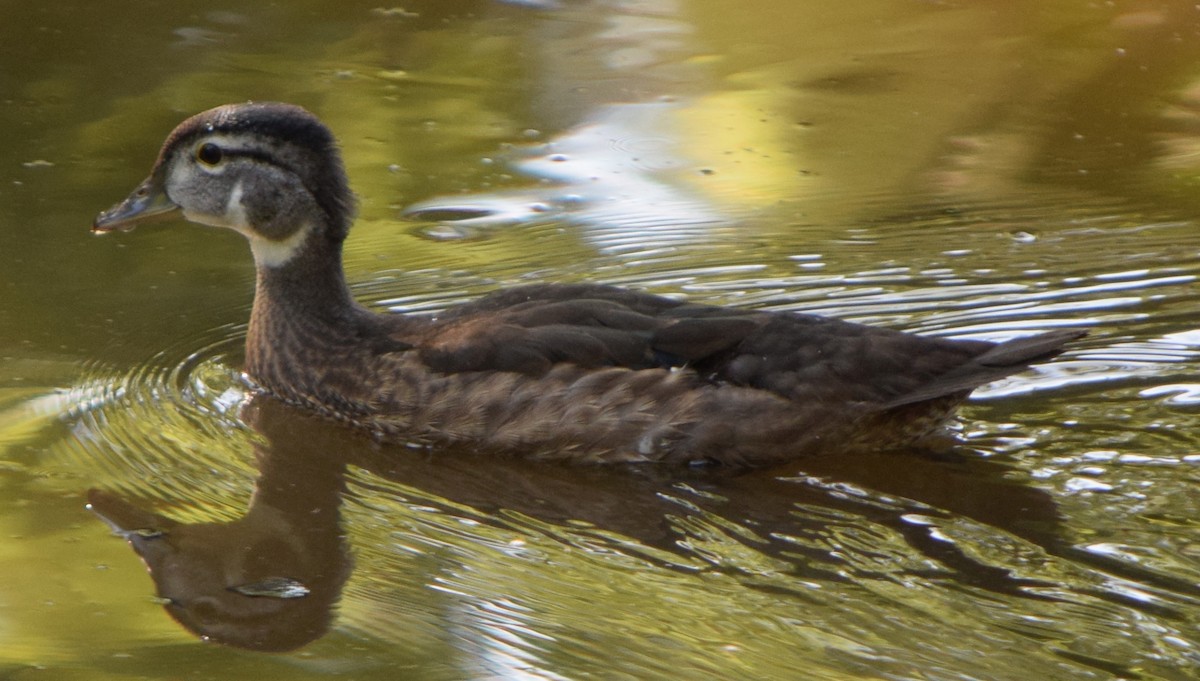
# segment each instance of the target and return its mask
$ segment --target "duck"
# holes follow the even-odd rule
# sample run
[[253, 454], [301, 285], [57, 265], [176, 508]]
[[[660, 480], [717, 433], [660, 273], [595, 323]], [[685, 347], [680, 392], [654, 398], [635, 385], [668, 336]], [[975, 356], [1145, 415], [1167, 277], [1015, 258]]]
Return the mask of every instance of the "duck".
[[598, 283], [542, 283], [503, 289], [429, 316], [372, 310], [354, 300], [341, 259], [356, 207], [334, 133], [313, 114], [297, 105], [275, 102], [247, 102], [216, 107], [187, 118], [168, 135], [148, 176], [128, 197], [94, 218], [93, 233], [127, 231], [150, 219], [178, 216], [189, 222], [235, 230], [248, 240], [256, 269], [254, 298], [245, 339], [244, 375], [254, 389], [288, 405], [335, 420], [385, 443], [468, 448], [473, 451], [589, 463], [649, 462], [700, 465], [763, 466], [805, 457], [918, 447], [943, 439], [959, 405], [977, 388], [1056, 357], [1085, 330], [1059, 329], [999, 342], [932, 337], [800, 312], [714, 306]]

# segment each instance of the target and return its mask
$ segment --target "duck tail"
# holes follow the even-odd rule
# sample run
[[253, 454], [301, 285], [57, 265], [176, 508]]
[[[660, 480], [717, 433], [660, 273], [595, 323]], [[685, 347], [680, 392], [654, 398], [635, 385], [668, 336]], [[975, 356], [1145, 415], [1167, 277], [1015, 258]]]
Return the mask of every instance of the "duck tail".
[[996, 344], [971, 360], [895, 399], [881, 406], [884, 411], [961, 393], [965, 394], [985, 384], [1019, 372], [1034, 364], [1054, 358], [1063, 352], [1066, 344], [1087, 335], [1087, 330], [1063, 329], [1014, 339]]

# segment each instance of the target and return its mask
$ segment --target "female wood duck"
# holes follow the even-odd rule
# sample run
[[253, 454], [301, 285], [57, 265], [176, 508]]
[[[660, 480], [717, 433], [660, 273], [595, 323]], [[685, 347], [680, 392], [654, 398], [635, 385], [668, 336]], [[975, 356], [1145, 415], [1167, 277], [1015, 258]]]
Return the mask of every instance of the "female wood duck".
[[352, 300], [340, 258], [355, 206], [333, 135], [317, 118], [302, 108], [278, 102], [220, 106], [185, 120], [167, 138], [149, 177], [127, 199], [95, 218], [93, 231], [126, 230], [145, 218], [178, 210], [191, 222], [235, 229], [248, 239], [257, 267], [256, 290], [247, 338], [245, 372], [263, 390], [281, 400], [363, 428], [385, 441], [458, 443], [484, 450], [592, 462], [710, 462], [759, 465], [811, 454], [886, 449], [914, 445], [934, 433], [972, 389], [1054, 356], [1082, 331], [1056, 331], [1000, 343], [930, 338], [809, 315], [703, 306], [600, 284], [534, 285], [500, 291], [432, 317], [373, 313]]

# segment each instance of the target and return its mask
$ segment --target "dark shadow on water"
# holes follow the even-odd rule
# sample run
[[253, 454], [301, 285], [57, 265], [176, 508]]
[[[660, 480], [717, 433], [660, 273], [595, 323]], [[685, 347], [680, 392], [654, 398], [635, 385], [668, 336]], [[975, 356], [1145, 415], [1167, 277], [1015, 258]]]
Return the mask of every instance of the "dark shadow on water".
[[[697, 556], [680, 527], [679, 518], [714, 518], [743, 530], [729, 535], [756, 551], [787, 562], [795, 577], [833, 582], [875, 576], [850, 571], [815, 542], [795, 542], [796, 537], [819, 538], [827, 523], [798, 509], [820, 509], [836, 516], [888, 527], [939, 566], [935, 574], [921, 575], [1022, 598], [1045, 598], [1029, 588], [1050, 584], [1016, 577], [1003, 567], [981, 563], [936, 533], [934, 525], [918, 519], [965, 517], [1100, 569], [1189, 594], [1195, 587], [1154, 582], [1157, 576], [1065, 546], [1057, 537], [1059, 520], [1054, 500], [1044, 491], [1007, 480], [1007, 467], [971, 456], [900, 453], [801, 460], [770, 470], [687, 469], [645, 466], [584, 467], [453, 452], [378, 447], [338, 426], [297, 412], [270, 399], [258, 398], [246, 408], [245, 417], [265, 438], [255, 451], [259, 475], [250, 507], [241, 518], [230, 522], [181, 523], [109, 492], [90, 490], [89, 507], [127, 541], [148, 566], [165, 609], [187, 629], [209, 641], [266, 652], [293, 650], [325, 635], [353, 564], [340, 511], [350, 465], [378, 478], [420, 491], [423, 505], [443, 499], [448, 513], [461, 515], [463, 505], [474, 510], [473, 520], [496, 524], [515, 513], [575, 530], [587, 527], [633, 540], [620, 546], [668, 569], [696, 570]], [[356, 482], [352, 491], [358, 496], [398, 493]], [[1120, 601], [1114, 594], [1098, 590], [1092, 596]], [[710, 569], [739, 572], [716, 560]]]

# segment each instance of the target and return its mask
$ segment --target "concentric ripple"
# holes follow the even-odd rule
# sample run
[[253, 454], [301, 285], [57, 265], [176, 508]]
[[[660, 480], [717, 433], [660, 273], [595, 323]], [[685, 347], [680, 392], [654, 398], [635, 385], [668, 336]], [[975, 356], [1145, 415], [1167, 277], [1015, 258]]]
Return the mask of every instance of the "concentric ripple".
[[129, 493], [136, 498], [152, 494], [161, 502], [204, 505], [204, 501], [229, 502], [214, 486], [244, 490], [252, 470], [246, 465], [253, 435], [239, 419], [238, 412], [250, 392], [239, 371], [243, 328], [239, 325], [215, 329], [201, 338], [186, 337], [146, 358], [144, 362], [121, 371], [99, 364], [85, 366], [80, 383], [43, 398], [43, 408], [56, 407], [60, 418], [69, 424], [71, 435], [57, 465], [101, 474], [88, 482], [112, 491]]

